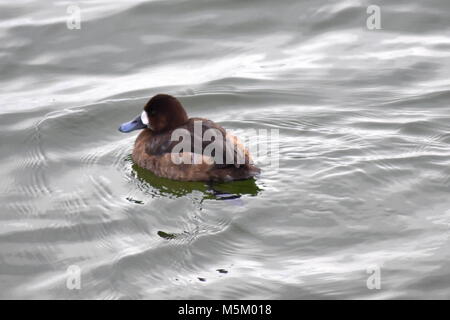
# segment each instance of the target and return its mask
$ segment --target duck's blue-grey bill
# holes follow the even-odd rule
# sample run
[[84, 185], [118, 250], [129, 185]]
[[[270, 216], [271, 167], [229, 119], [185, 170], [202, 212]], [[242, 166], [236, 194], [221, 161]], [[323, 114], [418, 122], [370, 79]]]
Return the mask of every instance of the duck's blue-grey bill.
[[129, 122], [124, 123], [119, 127], [119, 131], [125, 133], [127, 133], [135, 130], [142, 129], [146, 128], [147, 126], [142, 122], [141, 117], [140, 115], [133, 120]]

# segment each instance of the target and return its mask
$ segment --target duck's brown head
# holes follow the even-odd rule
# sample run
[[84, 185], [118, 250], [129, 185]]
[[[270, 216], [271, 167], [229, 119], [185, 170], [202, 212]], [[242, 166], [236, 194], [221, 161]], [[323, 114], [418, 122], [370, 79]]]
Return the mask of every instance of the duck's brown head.
[[148, 128], [152, 129], [155, 132], [162, 132], [176, 128], [182, 125], [188, 121], [188, 117], [186, 112], [177, 98], [166, 94], [158, 94], [149, 100], [145, 106], [143, 113], [131, 121], [123, 124], [119, 127], [119, 131], [124, 132], [130, 132], [134, 130]]

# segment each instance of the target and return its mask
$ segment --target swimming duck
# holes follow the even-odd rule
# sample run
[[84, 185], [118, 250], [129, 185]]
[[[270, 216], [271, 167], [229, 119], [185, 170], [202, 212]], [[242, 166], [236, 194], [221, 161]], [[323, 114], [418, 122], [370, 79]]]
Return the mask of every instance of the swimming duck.
[[133, 120], [123, 124], [119, 127], [119, 131], [126, 133], [139, 129], [143, 129], [135, 141], [132, 158], [137, 165], [152, 172], [157, 176], [182, 181], [227, 181], [248, 179], [260, 173], [260, 169], [254, 165], [250, 154], [237, 137], [227, 133], [225, 129], [210, 120], [202, 118], [188, 118], [187, 114], [179, 100], [172, 96], [165, 94], [158, 94], [149, 100], [142, 113]]

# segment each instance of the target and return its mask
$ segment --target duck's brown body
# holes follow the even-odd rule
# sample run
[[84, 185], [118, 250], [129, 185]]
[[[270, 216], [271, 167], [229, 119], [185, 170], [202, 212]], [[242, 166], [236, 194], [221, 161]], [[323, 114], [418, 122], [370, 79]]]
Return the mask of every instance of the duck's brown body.
[[[181, 181], [226, 181], [247, 179], [259, 174], [260, 169], [253, 165], [251, 157], [248, 151], [239, 141], [236, 137], [226, 133], [224, 129], [210, 120], [198, 118], [191, 118], [187, 122], [175, 129], [185, 129], [194, 136], [193, 132], [195, 121], [201, 121], [203, 129], [215, 129], [223, 135], [225, 144], [229, 149], [225, 148], [224, 153], [233, 151], [242, 155], [244, 160], [242, 164], [237, 164], [235, 160], [232, 164], [224, 163], [216, 163], [212, 157], [203, 155], [205, 148], [210, 142], [202, 142], [202, 154], [196, 154], [200, 160], [195, 162], [178, 164], [173, 161], [173, 157], [172, 149], [179, 141], [171, 141], [170, 138], [174, 129], [162, 133], [160, 132], [156, 133], [150, 129], [144, 129], [137, 137], [132, 155], [133, 161], [139, 166], [152, 172], [158, 176]], [[180, 155], [186, 159], [192, 159], [194, 155], [194, 149], [192, 145], [191, 152], [185, 151]]]
[[[136, 139], [132, 156], [135, 163], [139, 166], [152, 172], [158, 176], [180, 181], [226, 181], [248, 179], [260, 173], [260, 169], [253, 165], [251, 156], [248, 151], [235, 136], [229, 134], [220, 126], [210, 120], [201, 118], [188, 118], [187, 114], [179, 100], [172, 96], [165, 94], [158, 94], [148, 101], [141, 115], [119, 127], [119, 131], [126, 133], [134, 130], [143, 129]], [[172, 137], [173, 134], [179, 138]]]

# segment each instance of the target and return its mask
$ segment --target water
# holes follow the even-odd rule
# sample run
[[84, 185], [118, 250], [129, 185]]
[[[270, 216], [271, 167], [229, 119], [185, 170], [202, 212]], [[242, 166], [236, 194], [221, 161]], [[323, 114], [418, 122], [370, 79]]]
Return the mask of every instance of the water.
[[[449, 1], [443, 0], [425, 1], [380, 1], [382, 30], [369, 30], [366, 25], [368, 1], [207, 1], [81, 1], [81, 29], [70, 30], [66, 26], [68, 1], [26, 0], [0, 3], [0, 298], [49, 298], [64, 299], [143, 298], [154, 299], [205, 298], [268, 299], [291, 298], [450, 298], [450, 250], [449, 235], [450, 211], [450, 117], [449, 98], [450, 46]], [[240, 136], [250, 129], [279, 129], [279, 169], [262, 166], [263, 174], [258, 180], [221, 185], [216, 193], [203, 183], [180, 183], [157, 178], [133, 165], [129, 157], [136, 134], [119, 134], [117, 126], [138, 114], [149, 97], [162, 91], [179, 97], [190, 115], [210, 118]], [[68, 290], [69, 265], [81, 268], [81, 290]], [[369, 290], [366, 283], [374, 269], [381, 272], [381, 289]], [[222, 200], [222, 193], [240, 195], [237, 199]]]

